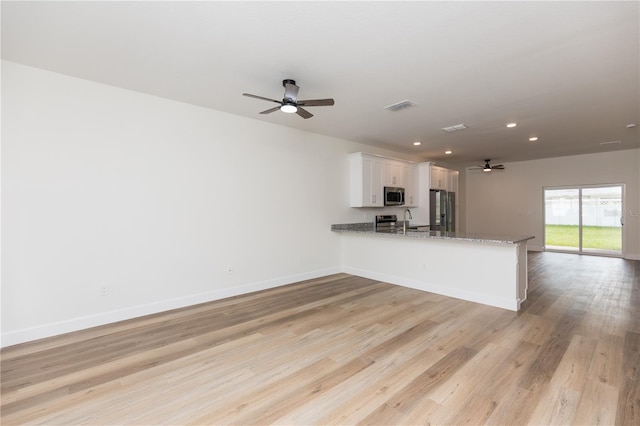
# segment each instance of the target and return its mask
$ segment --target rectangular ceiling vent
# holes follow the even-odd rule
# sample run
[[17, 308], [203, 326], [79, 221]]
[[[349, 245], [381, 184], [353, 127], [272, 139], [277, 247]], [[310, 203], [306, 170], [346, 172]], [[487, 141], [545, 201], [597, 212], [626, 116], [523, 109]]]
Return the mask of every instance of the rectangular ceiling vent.
[[384, 107], [384, 109], [395, 112], [408, 108], [412, 107], [417, 105], [417, 104], [409, 100], [405, 100], [400, 102]]
[[461, 130], [469, 128], [464, 124], [456, 124], [458, 125], [449, 126], [441, 129], [444, 131], [448, 132], [452, 132], [460, 130]]

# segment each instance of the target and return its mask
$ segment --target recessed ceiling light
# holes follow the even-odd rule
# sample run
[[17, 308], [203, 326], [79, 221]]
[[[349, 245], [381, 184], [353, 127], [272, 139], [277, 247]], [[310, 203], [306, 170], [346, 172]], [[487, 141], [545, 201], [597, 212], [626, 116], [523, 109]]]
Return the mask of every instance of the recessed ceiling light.
[[417, 146], [421, 145], [421, 142], [420, 141], [417, 141], [413, 142], [414, 147], [415, 146]]
[[510, 122], [512, 123], [507, 123], [506, 126], [508, 128], [513, 128], [517, 126], [517, 123], [515, 122]]
[[621, 141], [609, 141], [605, 142], [601, 142], [600, 145], [607, 145], [616, 144], [620, 144], [623, 142]]
[[538, 137], [531, 137], [530, 136], [529, 141], [533, 142], [538, 140]]
[[636, 127], [636, 124], [635, 123], [631, 123], [631, 124], [626, 125], [626, 128], [631, 129]]
[[446, 152], [445, 150], [445, 154], [449, 155], [453, 153], [452, 152], [451, 150], [447, 150]]

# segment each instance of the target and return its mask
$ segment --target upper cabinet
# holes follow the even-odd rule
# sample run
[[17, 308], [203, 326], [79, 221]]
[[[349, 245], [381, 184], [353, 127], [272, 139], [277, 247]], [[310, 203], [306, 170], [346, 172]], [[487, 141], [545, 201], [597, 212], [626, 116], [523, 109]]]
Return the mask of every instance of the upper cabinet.
[[351, 181], [351, 207], [384, 207], [383, 195], [385, 186], [396, 187], [401, 187], [405, 189], [405, 206], [410, 207], [418, 205], [418, 169], [415, 163], [407, 162], [358, 152], [350, 155]]
[[430, 188], [432, 189], [447, 190], [448, 182], [448, 170], [444, 168], [437, 166], [431, 165], [431, 173], [430, 184], [431, 182]]
[[452, 192], [458, 192], [459, 171], [455, 170], [448, 170], [447, 189], [447, 191]]
[[415, 207], [419, 205], [419, 172], [418, 165], [414, 164], [408, 165], [408, 181], [405, 187], [405, 203], [406, 207]]
[[445, 190], [451, 192], [458, 192], [458, 180], [459, 172], [455, 170], [448, 169], [430, 164], [430, 188], [432, 189]]
[[383, 173], [384, 171], [382, 158], [361, 153], [355, 153], [350, 155], [351, 195], [350, 207], [383, 207], [384, 203], [383, 196]]
[[406, 187], [409, 179], [409, 168], [408, 164], [400, 161], [384, 159], [384, 186], [395, 187]]

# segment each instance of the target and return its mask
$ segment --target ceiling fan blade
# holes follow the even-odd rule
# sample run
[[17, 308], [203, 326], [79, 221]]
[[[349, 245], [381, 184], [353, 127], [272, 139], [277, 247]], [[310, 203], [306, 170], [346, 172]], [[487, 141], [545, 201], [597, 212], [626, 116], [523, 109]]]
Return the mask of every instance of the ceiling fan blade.
[[307, 119], [313, 116], [314, 115], [304, 109], [299, 106], [298, 105], [296, 113], [300, 116], [305, 119]]
[[281, 104], [282, 102], [280, 101], [268, 98], [250, 94], [246, 93], [243, 93], [243, 96], [245, 96], [263, 100], [269, 101]]
[[260, 112], [260, 114], [268, 114], [276, 111], [280, 109], [280, 107], [276, 107]]
[[297, 102], [298, 105], [307, 106], [329, 106], [334, 105], [334, 99], [323, 99], [305, 100], [301, 100]]
[[504, 170], [505, 167], [502, 165], [498, 165], [490, 167], [493, 169]]
[[286, 99], [290, 99], [295, 102], [297, 98], [298, 90], [299, 92], [299, 87], [293, 83], [289, 82], [286, 79], [284, 84], [285, 90], [284, 98]]

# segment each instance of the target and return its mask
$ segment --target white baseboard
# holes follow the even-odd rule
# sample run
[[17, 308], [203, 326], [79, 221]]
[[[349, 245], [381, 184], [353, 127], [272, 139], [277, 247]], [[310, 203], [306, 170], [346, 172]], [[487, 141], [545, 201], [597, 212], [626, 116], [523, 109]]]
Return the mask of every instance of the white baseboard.
[[385, 274], [372, 271], [349, 267], [344, 267], [342, 272], [375, 280], [398, 285], [410, 288], [464, 300], [483, 304], [517, 312], [522, 301], [498, 298], [474, 292], [453, 288], [447, 286], [430, 283], [409, 278]]
[[640, 260], [640, 254], [636, 253], [627, 253], [624, 257], [624, 259], [633, 260]]
[[86, 316], [5, 333], [0, 336], [0, 347], [5, 347], [71, 332], [86, 329], [116, 322], [158, 313], [244, 294], [326, 276], [342, 272], [341, 268], [336, 267], [246, 284], [238, 287], [228, 288], [172, 299], [105, 312], [94, 315]]

